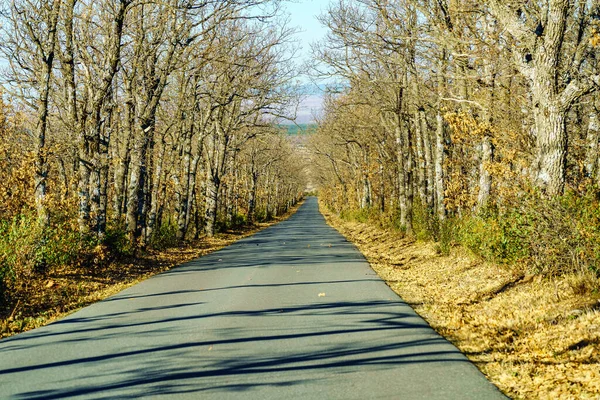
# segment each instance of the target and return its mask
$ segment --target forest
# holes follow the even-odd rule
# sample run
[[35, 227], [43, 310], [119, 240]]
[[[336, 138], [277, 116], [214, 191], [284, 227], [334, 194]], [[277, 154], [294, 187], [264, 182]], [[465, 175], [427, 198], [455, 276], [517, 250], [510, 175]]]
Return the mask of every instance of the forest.
[[342, 81], [327, 94], [323, 113], [308, 146], [313, 154], [313, 175], [326, 219], [361, 250], [375, 271], [438, 332], [458, 347], [488, 378], [512, 399], [574, 399], [599, 397], [600, 216], [600, 3], [586, 0], [515, 1], [509, 0], [334, 0], [319, 19], [328, 30], [326, 38], [313, 46], [312, 76]]
[[[108, 276], [126, 276], [163, 250], [204, 249], [213, 240], [258, 228], [258, 224], [287, 216], [314, 186], [326, 220], [348, 235], [377, 232], [357, 244], [366, 255], [413, 285], [402, 294], [439, 331], [469, 355], [504, 392], [531, 399], [539, 391], [552, 399], [571, 390], [572, 399], [584, 393], [597, 395], [600, 282], [600, 3], [590, 0], [332, 0], [324, 3], [319, 21], [328, 31], [324, 39], [311, 44], [313, 60], [297, 65], [298, 29], [290, 25], [281, 0], [13, 0], [2, 3], [0, 39], [0, 338], [34, 327], [84, 304], [74, 299]], [[293, 123], [301, 100], [299, 76], [309, 76], [324, 93], [324, 106], [315, 123]], [[423, 272], [407, 264], [428, 255]], [[497, 305], [496, 295], [508, 298], [511, 290], [519, 295]], [[562, 387], [554, 384], [558, 375], [565, 377]]]
[[416, 238], [436, 240], [442, 253], [460, 243], [486, 259], [502, 264], [519, 264], [531, 272], [550, 276], [574, 273], [590, 277], [590, 291], [597, 291], [600, 256], [600, 144], [600, 7], [596, 2], [560, 0], [541, 1], [343, 0], [333, 2], [320, 20], [329, 29], [327, 38], [313, 47], [315, 77], [342, 77], [347, 89], [329, 93], [317, 134], [311, 138], [321, 199], [327, 206], [342, 216], [394, 227]]
[[293, 116], [296, 102], [293, 29], [287, 26], [278, 2], [262, 0], [171, 0], [160, 2], [129, 0], [16, 0], [3, 4], [1, 46], [3, 88], [0, 120], [0, 315], [13, 317], [27, 308], [27, 292], [37, 291], [32, 283], [66, 267], [92, 273], [120, 255], [132, 256], [275, 218], [300, 201], [305, 185], [304, 162], [296, 152], [280, 122]]

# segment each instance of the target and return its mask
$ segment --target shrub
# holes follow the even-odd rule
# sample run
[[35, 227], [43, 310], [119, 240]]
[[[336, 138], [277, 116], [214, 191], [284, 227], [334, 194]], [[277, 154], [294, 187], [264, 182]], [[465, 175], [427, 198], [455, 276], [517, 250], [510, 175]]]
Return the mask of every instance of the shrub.
[[569, 190], [565, 195], [551, 199], [537, 198], [527, 200], [523, 213], [530, 217], [534, 228], [526, 243], [529, 249], [530, 261], [537, 272], [553, 275], [580, 272], [592, 272], [596, 274], [600, 273], [600, 205], [595, 190], [589, 188], [586, 192], [579, 194]]
[[559, 275], [582, 272], [592, 272], [598, 274], [600, 270], [600, 206], [594, 190], [589, 190], [581, 195], [571, 191], [562, 196], [548, 198], [536, 192], [528, 194], [512, 204], [500, 210], [487, 210], [479, 215], [464, 217], [459, 226], [461, 243], [484, 258], [499, 263], [507, 264], [524, 263], [532, 272], [550, 275]]
[[[231, 216], [231, 219], [229, 219], [224, 215], [218, 218], [216, 226], [217, 232], [221, 232], [225, 231], [229, 229], [236, 229], [245, 226], [247, 223], [247, 219], [245, 214], [236, 213]], [[262, 222], [264, 220], [265, 216], [264, 212], [256, 210], [254, 220], [258, 222]]]
[[50, 269], [64, 265], [77, 265], [84, 261], [87, 254], [91, 253], [94, 245], [91, 239], [83, 237], [68, 224], [57, 223], [45, 229], [40, 227], [35, 216], [31, 213], [19, 215], [10, 220], [0, 221], [0, 292], [0, 296], [4, 296], [5, 292], [15, 283], [29, 279], [35, 274], [44, 274]]
[[345, 210], [341, 211], [340, 216], [344, 220], [357, 222], [362, 223], [372, 222], [373, 223], [381, 224], [382, 219], [378, 209], [374, 208], [365, 208], [361, 209], [355, 209]]
[[109, 225], [107, 228], [104, 239], [104, 243], [115, 255], [122, 256], [132, 256], [135, 252], [135, 248], [128, 239], [126, 230], [122, 226], [114, 225]]
[[238, 213], [234, 215], [232, 219], [231, 224], [233, 228], [237, 228], [246, 225], [247, 221], [246, 215]]
[[[459, 217], [450, 215], [446, 220], [441, 221], [415, 200], [413, 218], [415, 236], [421, 240], [435, 239], [439, 253], [447, 255], [453, 246], [461, 244], [484, 259], [500, 264], [514, 266], [544, 275], [560, 275], [579, 274], [600, 276], [600, 187], [587, 187], [578, 192], [571, 190], [561, 196], [547, 197], [538, 191], [532, 190], [521, 195], [506, 197], [476, 214], [465, 214]], [[399, 211], [393, 210], [383, 213], [377, 208], [363, 209], [343, 209], [339, 214], [343, 220], [374, 224], [387, 228], [404, 231], [404, 227], [399, 225]]]
[[415, 201], [413, 208], [413, 228], [415, 236], [417, 240], [430, 240], [434, 239], [439, 240], [440, 227], [440, 223], [437, 217], [434, 213], [433, 210], [425, 206], [419, 201]]
[[2, 266], [2, 276], [14, 279], [18, 277], [26, 277], [35, 271], [41, 269], [41, 264], [44, 264], [44, 251], [47, 244], [47, 239], [37, 223], [34, 217], [26, 215], [19, 215], [8, 221], [0, 221], [0, 262]]
[[526, 245], [527, 237], [530, 233], [532, 226], [526, 215], [524, 216], [516, 212], [510, 212], [503, 215], [498, 213], [476, 216], [464, 217], [459, 226], [459, 239], [462, 244], [485, 259], [498, 263], [505, 264], [511, 264], [519, 261], [525, 258], [528, 254], [528, 249]]
[[173, 222], [168, 221], [160, 225], [159, 229], [156, 229], [149, 242], [150, 247], [159, 250], [163, 250], [167, 248], [176, 246], [178, 242], [177, 237], [177, 225]]
[[450, 255], [450, 249], [455, 246], [460, 242], [459, 237], [460, 228], [459, 221], [454, 219], [447, 219], [437, 223], [437, 236], [433, 238], [437, 241], [437, 250], [440, 254], [445, 255]]

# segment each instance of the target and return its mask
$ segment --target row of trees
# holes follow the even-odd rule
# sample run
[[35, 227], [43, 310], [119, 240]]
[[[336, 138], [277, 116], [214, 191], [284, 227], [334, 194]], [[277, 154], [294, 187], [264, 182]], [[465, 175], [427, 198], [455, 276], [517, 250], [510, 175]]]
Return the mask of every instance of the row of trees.
[[[36, 212], [40, 225], [47, 226], [70, 210], [80, 232], [102, 239], [110, 225], [125, 230], [132, 245], [147, 245], [164, 225], [175, 226], [178, 240], [190, 235], [215, 234], [220, 224], [233, 224], [241, 218], [252, 220], [278, 214], [297, 200], [304, 186], [303, 170], [284, 134], [273, 123], [296, 102], [290, 48], [292, 31], [282, 22], [278, 2], [263, 0], [168, 0], [160, 2], [137, 0], [13, 0], [3, 12], [2, 53], [8, 64], [5, 74], [5, 94], [9, 94], [15, 109], [4, 114], [4, 124], [13, 125], [2, 140], [17, 143], [23, 159], [36, 160], [31, 171]], [[0, 173], [4, 182], [21, 167], [15, 160]], [[0, 218], [5, 220], [24, 210], [4, 210]], [[27, 209], [27, 200], [18, 206]]]
[[378, 0], [337, 0], [320, 19], [329, 31], [327, 39], [313, 47], [315, 56], [320, 62], [312, 71], [318, 76], [343, 76], [343, 90], [329, 95], [318, 134], [312, 140], [326, 201], [339, 210], [379, 207], [382, 211], [399, 209], [400, 224], [411, 234], [417, 204], [434, 220], [442, 221], [450, 214], [458, 216], [504, 206], [529, 190], [550, 198], [589, 184], [600, 185], [599, 120], [600, 114], [600, 7], [596, 2], [565, 0], [530, 1]]

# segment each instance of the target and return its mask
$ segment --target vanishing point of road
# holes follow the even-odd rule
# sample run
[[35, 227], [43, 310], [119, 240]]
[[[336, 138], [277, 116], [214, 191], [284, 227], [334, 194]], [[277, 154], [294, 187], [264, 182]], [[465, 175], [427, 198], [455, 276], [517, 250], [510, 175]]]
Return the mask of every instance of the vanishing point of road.
[[316, 199], [311, 197], [291, 218], [221, 250], [163, 273], [47, 326], [0, 341], [0, 399], [123, 399], [138, 398], [209, 399], [501, 399], [505, 398], [455, 347], [437, 334], [376, 275], [356, 248], [326, 224], [319, 212]]

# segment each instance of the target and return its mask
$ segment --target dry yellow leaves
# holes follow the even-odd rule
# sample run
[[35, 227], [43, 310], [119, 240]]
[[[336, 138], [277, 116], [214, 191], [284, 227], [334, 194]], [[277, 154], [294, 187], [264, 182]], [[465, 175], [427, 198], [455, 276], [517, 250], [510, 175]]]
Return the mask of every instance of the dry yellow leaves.
[[600, 304], [593, 294], [584, 295], [576, 291], [572, 284], [578, 278], [564, 277], [544, 279], [539, 276], [523, 278], [504, 290], [500, 288], [519, 277], [520, 273], [479, 261], [464, 250], [456, 249], [448, 257], [436, 254], [434, 243], [415, 243], [404, 238], [397, 232], [387, 231], [364, 224], [343, 221], [322, 209], [328, 221], [358, 247], [367, 258], [374, 270], [438, 332], [449, 339], [474, 362], [491, 381], [510, 397], [517, 399], [600, 399]]

